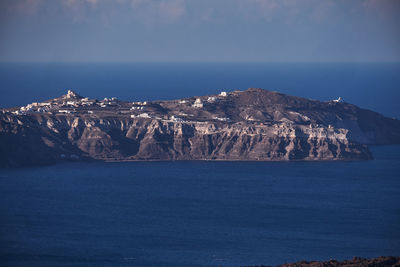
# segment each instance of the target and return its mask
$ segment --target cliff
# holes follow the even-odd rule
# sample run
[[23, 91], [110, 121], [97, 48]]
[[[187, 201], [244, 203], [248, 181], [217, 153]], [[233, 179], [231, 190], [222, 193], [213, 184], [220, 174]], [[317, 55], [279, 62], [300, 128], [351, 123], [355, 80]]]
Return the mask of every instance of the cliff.
[[366, 144], [400, 144], [400, 121], [388, 118], [372, 111], [361, 109], [351, 104], [333, 101], [323, 102], [296, 97], [259, 89], [249, 89], [245, 91], [240, 91], [168, 101], [134, 102], [119, 101], [115, 98], [106, 98], [101, 101], [85, 98], [71, 91], [66, 95], [40, 103], [33, 103], [26, 106], [3, 110], [0, 114], [0, 163], [1, 167], [46, 164], [69, 160], [276, 160], [347, 160], [372, 159]]

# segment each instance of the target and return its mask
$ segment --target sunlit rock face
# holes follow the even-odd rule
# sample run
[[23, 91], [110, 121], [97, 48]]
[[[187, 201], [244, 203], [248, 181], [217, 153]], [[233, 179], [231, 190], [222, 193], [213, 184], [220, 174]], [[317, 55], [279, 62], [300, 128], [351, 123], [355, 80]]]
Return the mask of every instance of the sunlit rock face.
[[4, 167], [46, 164], [72, 160], [248, 160], [349, 160], [372, 159], [366, 144], [400, 144], [400, 121], [339, 101], [323, 102], [296, 97], [260, 89], [250, 89], [221, 94], [166, 101], [140, 102], [126, 102], [111, 97], [100, 101], [82, 97], [71, 90], [64, 96], [39, 103], [33, 103], [25, 107], [3, 110], [0, 114], [0, 165]]

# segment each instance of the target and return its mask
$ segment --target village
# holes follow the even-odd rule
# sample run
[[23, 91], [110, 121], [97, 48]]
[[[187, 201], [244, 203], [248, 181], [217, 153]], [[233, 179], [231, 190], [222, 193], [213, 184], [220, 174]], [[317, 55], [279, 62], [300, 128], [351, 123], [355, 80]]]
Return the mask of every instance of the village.
[[[216, 95], [186, 98], [184, 99], [160, 101], [133, 101], [135, 102], [122, 101], [115, 97], [107, 97], [102, 100], [92, 99], [81, 96], [72, 90], [68, 90], [66, 94], [60, 97], [42, 102], [34, 102], [25, 106], [9, 109], [3, 109], [1, 113], [11, 113], [19, 116], [39, 114], [45, 114], [57, 116], [69, 116], [92, 117], [103, 118], [112, 117], [136, 119], [152, 119], [165, 122], [180, 123], [202, 123], [211, 121], [225, 123], [248, 123], [256, 125], [283, 123], [283, 122], [290, 123], [292, 120], [306, 124], [311, 128], [319, 127], [318, 123], [310, 121], [308, 117], [293, 111], [288, 111], [283, 114], [272, 105], [263, 111], [253, 109], [253, 103], [240, 107], [239, 110], [230, 110], [235, 100], [246, 91], [237, 91], [227, 92], [223, 91]], [[341, 97], [327, 102], [331, 105], [337, 104], [342, 102]], [[328, 129], [333, 130], [335, 126], [328, 124]]]
[[128, 116], [131, 118], [148, 118], [171, 122], [186, 122], [195, 121], [200, 117], [204, 117], [204, 119], [228, 122], [232, 119], [221, 116], [199, 116], [207, 105], [214, 105], [230, 94], [224, 91], [217, 95], [213, 96], [192, 98], [188, 99], [182, 99], [175, 101], [153, 101], [155, 102], [143, 101], [128, 102], [119, 100], [115, 97], [105, 98], [103, 100], [91, 99], [81, 96], [72, 90], [68, 90], [66, 94], [58, 98], [42, 102], [34, 102], [25, 106], [18, 108], [3, 110], [3, 112], [10, 112], [16, 115], [26, 115], [38, 113], [56, 115], [76, 115], [95, 116], [99, 115], [120, 116]]

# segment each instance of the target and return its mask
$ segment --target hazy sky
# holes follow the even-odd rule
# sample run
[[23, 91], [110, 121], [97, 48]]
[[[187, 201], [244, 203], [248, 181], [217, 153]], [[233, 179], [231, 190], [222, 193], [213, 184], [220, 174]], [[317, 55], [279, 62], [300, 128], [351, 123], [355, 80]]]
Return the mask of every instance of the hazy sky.
[[400, 61], [400, 0], [0, 0], [0, 61], [87, 61], [91, 62], [112, 61], [294, 61]]

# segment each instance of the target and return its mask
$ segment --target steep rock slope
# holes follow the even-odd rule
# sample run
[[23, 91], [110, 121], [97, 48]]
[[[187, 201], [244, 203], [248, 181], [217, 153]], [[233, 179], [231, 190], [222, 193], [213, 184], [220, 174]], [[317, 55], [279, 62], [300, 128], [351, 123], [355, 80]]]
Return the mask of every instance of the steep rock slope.
[[0, 113], [0, 165], [4, 167], [44, 164], [68, 160], [261, 160], [341, 160], [370, 159], [372, 156], [365, 144], [387, 144], [400, 143], [400, 122], [371, 111], [361, 109], [348, 103], [314, 101], [259, 89], [251, 89], [223, 94], [168, 101], [140, 102], [125, 102], [114, 99], [90, 100], [70, 91], [67, 95], [41, 103], [34, 103], [30, 106], [5, 110]]

